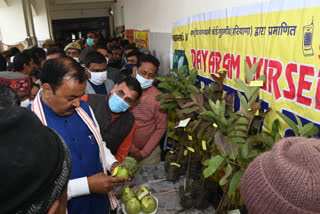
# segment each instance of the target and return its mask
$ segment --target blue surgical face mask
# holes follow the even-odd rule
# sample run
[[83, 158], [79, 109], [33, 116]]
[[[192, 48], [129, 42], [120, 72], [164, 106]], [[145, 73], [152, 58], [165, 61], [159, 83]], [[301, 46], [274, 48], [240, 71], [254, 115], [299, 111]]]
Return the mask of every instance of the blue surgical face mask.
[[87, 38], [86, 42], [88, 45], [89, 46], [93, 46], [94, 44], [94, 39], [90, 38]]
[[136, 78], [140, 84], [142, 89], [146, 89], [152, 86], [154, 79], [146, 79], [137, 73]]
[[109, 106], [111, 110], [113, 113], [117, 113], [124, 112], [130, 107], [128, 103], [126, 102], [121, 98], [114, 92], [112, 96], [109, 100]]

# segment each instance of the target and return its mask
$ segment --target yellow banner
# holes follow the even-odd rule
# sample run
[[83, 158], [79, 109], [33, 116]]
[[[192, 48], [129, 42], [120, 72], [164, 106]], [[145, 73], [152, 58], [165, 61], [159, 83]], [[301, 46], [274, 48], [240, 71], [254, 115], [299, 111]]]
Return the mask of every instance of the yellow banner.
[[145, 48], [149, 47], [149, 38], [148, 40], [149, 31], [134, 31], [134, 42], [136, 43], [136, 47], [139, 48]]
[[[244, 62], [248, 61], [250, 68], [254, 63], [259, 62], [259, 66], [256, 75], [256, 79], [263, 75], [267, 76], [259, 96], [264, 100], [263, 109], [272, 108], [265, 121], [264, 127], [270, 130], [272, 122], [278, 117], [275, 111], [280, 111], [295, 121], [294, 112], [301, 119], [303, 124], [314, 122], [320, 129], [320, 26], [320, 1], [292, 0], [290, 1], [275, 1], [215, 12], [204, 14], [184, 20], [173, 25], [172, 46], [172, 68], [178, 68], [186, 64], [190, 68], [196, 67], [199, 71], [199, 80], [203, 86], [212, 82], [210, 74], [217, 74], [220, 68], [226, 68], [228, 73], [225, 83], [224, 90], [228, 93], [235, 93], [240, 87], [232, 80], [237, 77], [245, 81], [244, 70]], [[291, 135], [291, 130], [287, 130], [282, 123], [282, 130], [285, 135]], [[235, 111], [241, 107], [237, 96], [235, 102]], [[261, 14], [256, 11], [267, 11]]]

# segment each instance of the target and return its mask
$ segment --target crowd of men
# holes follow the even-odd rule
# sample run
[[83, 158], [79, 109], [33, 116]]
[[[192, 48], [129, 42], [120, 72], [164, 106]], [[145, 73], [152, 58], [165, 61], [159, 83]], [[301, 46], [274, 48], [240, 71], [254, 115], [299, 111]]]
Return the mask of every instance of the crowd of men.
[[[24, 150], [19, 152], [30, 161], [30, 165], [24, 164], [25, 169], [20, 174], [21, 180], [27, 179], [33, 187], [28, 196], [21, 194], [21, 201], [14, 206], [10, 206], [0, 209], [6, 213], [29, 213], [24, 211], [29, 209], [31, 213], [65, 213], [66, 207], [69, 214], [106, 214], [117, 207], [118, 202], [112, 192], [113, 188], [124, 184], [127, 179], [110, 176], [114, 169], [121, 164], [126, 156], [134, 157], [140, 166], [147, 164], [155, 164], [161, 161], [161, 150], [159, 144], [166, 131], [167, 125], [167, 113], [161, 109], [156, 96], [163, 93], [153, 85], [160, 63], [158, 59], [152, 55], [148, 49], [139, 49], [125, 41], [112, 40], [108, 42], [99, 40], [95, 32], [89, 32], [84, 45], [78, 40], [67, 45], [62, 49], [56, 46], [53, 41], [46, 41], [41, 48], [33, 47], [20, 52], [17, 48], [13, 48], [1, 54], [0, 90], [0, 102], [1, 120], [0, 127], [9, 129], [13, 134], [6, 137], [9, 143], [24, 135], [15, 136], [19, 131], [19, 127], [26, 126], [26, 140], [15, 145]], [[63, 182], [54, 196], [47, 193], [50, 198], [50, 204], [33, 201], [33, 194], [45, 192], [46, 185], [50, 185], [58, 178], [50, 178], [46, 184], [50, 170], [63, 177]], [[43, 170], [44, 166], [51, 164], [57, 167]], [[40, 179], [33, 181], [30, 173]], [[13, 160], [18, 162], [19, 156], [15, 155]], [[46, 200], [39, 195], [39, 200]], [[47, 141], [52, 144], [46, 147]], [[13, 198], [5, 198], [9, 202]], [[7, 179], [12, 179], [10, 174]], [[14, 120], [11, 125], [10, 119]]]
[[[160, 163], [160, 141], [167, 129], [167, 115], [160, 107], [158, 101], [155, 97], [162, 93], [153, 85], [160, 64], [159, 60], [151, 54], [148, 49], [137, 49], [134, 45], [124, 41], [120, 42], [116, 40], [100, 41], [94, 31], [87, 34], [86, 43], [72, 42], [61, 49], [55, 46], [53, 41], [47, 41], [42, 48], [35, 47], [21, 51], [15, 47], [0, 54], [0, 170], [4, 173], [1, 177], [0, 200], [0, 213], [9, 214], [66, 214], [107, 214], [117, 207], [119, 202], [113, 193], [113, 189], [126, 183], [128, 179], [111, 176], [115, 168], [121, 164], [127, 155], [134, 157], [140, 165]], [[241, 197], [250, 214], [303, 214], [320, 212], [320, 170], [320, 140], [312, 138], [292, 137], [279, 141], [272, 150], [262, 154], [249, 164], [242, 177], [240, 187]]]

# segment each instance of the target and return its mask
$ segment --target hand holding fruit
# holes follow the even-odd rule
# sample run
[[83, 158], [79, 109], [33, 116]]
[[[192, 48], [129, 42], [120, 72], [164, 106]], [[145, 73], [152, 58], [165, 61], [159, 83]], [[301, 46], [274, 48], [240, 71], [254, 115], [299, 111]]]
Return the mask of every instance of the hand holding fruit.
[[125, 178], [123, 178], [108, 176], [103, 173], [99, 173], [88, 177], [88, 183], [90, 192], [94, 193], [103, 194], [104, 194], [110, 191], [116, 186], [119, 186], [124, 185], [127, 179]]

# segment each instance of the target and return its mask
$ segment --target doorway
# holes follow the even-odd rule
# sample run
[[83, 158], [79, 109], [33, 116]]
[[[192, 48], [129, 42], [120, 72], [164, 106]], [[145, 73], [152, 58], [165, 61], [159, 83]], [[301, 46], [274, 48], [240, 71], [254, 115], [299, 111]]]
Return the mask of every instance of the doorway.
[[52, 23], [54, 37], [57, 45], [63, 47], [71, 42], [73, 42], [81, 38], [86, 38], [87, 33], [91, 31], [97, 32], [99, 36], [103, 36], [105, 38], [110, 38], [110, 32], [109, 17], [97, 17], [95, 18], [89, 18], [69, 19], [53, 20]]

